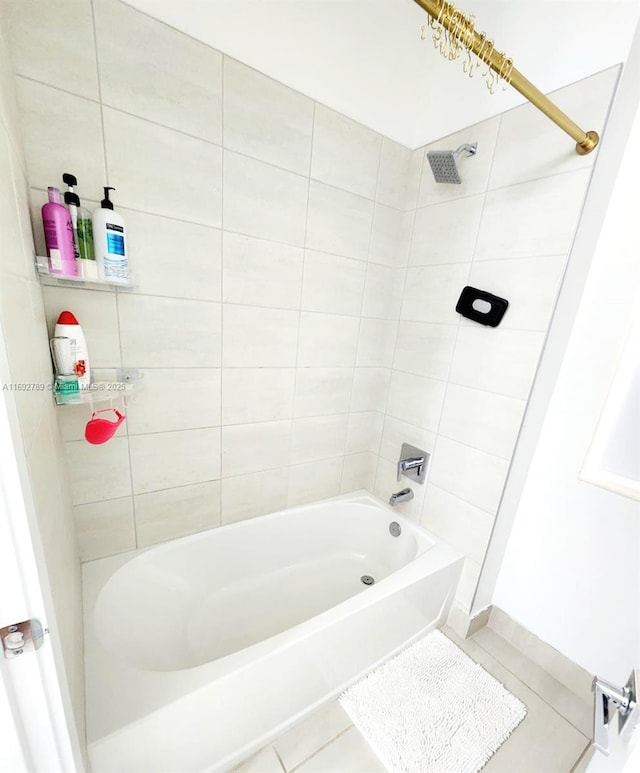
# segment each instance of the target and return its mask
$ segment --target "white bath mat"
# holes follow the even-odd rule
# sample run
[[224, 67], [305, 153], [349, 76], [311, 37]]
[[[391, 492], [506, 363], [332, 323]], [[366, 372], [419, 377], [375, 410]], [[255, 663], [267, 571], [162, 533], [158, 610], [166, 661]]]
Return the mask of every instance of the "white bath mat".
[[393, 773], [474, 773], [480, 770], [526, 715], [526, 707], [480, 666], [474, 662], [439, 631], [434, 631], [363, 678], [339, 697], [341, 704], [387, 769]]

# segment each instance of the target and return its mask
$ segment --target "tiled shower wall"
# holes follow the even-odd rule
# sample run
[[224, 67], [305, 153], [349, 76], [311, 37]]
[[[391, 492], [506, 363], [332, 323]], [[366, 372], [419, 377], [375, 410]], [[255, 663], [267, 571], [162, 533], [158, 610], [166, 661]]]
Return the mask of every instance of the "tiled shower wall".
[[115, 0], [7, 2], [38, 252], [43, 250], [39, 211], [49, 185], [60, 185], [63, 171], [76, 173], [83, 202], [92, 210], [104, 184], [114, 185], [113, 200], [127, 222], [135, 287], [130, 292], [44, 287], [44, 297], [50, 332], [60, 310], [72, 309], [84, 328], [94, 369], [129, 368], [143, 371], [142, 387], [127, 405], [127, 421], [112, 442], [92, 447], [82, 439], [88, 408], [58, 408], [58, 418], [66, 443], [81, 554], [84, 560], [127, 550], [287, 506], [373, 485], [378, 442], [403, 283], [420, 168], [418, 155]]
[[[383, 498], [411, 481], [394, 479], [400, 444], [405, 440], [432, 453], [432, 463], [427, 486], [413, 485], [415, 500], [399, 507], [467, 556], [456, 601], [468, 611], [493, 525], [517, 437], [596, 155], [578, 156], [571, 140], [529, 103], [439, 141], [425, 149], [454, 149], [463, 143], [478, 142], [477, 156], [457, 161], [464, 181], [461, 185], [435, 184], [425, 155], [412, 235], [396, 344], [385, 363], [392, 365], [374, 492]], [[602, 130], [618, 75], [616, 67], [555, 92], [551, 98], [583, 127]], [[510, 306], [499, 327], [491, 329], [462, 318], [454, 310], [459, 294], [466, 283], [508, 299]]]
[[[50, 287], [43, 290], [50, 326], [63, 307], [75, 311], [88, 336], [94, 368], [135, 368], [145, 372], [141, 389], [128, 401], [127, 420], [114, 441], [92, 448], [81, 439], [87, 410], [59, 408], [58, 417], [66, 441], [81, 554], [86, 560], [364, 486], [384, 499], [409, 481], [395, 482], [395, 465], [404, 440], [434, 453], [429, 481], [402, 510], [463, 551], [467, 558], [457, 602], [469, 608], [595, 156], [577, 157], [570, 139], [528, 104], [433, 144], [440, 149], [478, 140], [478, 155], [459, 162], [464, 182], [459, 187], [434, 184], [423, 149], [412, 152], [252, 70], [114, 0], [38, 3], [8, 4], [37, 240], [41, 238], [38, 213], [47, 185], [60, 183], [63, 171], [75, 172], [91, 209], [106, 182], [117, 189], [112, 197], [128, 223], [135, 288], [118, 293]], [[584, 127], [602, 128], [617, 75], [613, 69], [556, 92], [553, 99]], [[462, 320], [453, 310], [462, 286], [469, 283], [508, 298], [511, 305], [500, 328], [490, 329]]]
[[52, 616], [48, 621], [51, 632], [61, 647], [72, 706], [80, 739], [84, 737], [84, 694], [82, 609], [80, 563], [77, 550], [63, 443], [58, 428], [50, 391], [33, 387], [44, 387], [50, 383], [51, 369], [42, 298], [33, 265], [33, 242], [29, 218], [29, 194], [11, 64], [7, 51], [4, 18], [0, 7], [0, 331], [7, 354], [8, 375], [3, 367], [0, 399], [7, 403], [10, 419], [16, 420], [12, 430], [12, 439], [22, 480], [25, 508], [33, 534], [34, 547], [42, 574], [47, 576], [43, 591], [45, 595], [51, 590], [55, 621]]

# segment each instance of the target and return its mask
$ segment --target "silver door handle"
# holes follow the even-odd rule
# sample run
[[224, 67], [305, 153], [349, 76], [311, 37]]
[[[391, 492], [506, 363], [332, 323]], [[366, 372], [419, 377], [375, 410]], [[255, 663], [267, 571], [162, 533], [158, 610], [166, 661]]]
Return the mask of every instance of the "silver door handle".
[[629, 717], [638, 705], [638, 686], [640, 682], [640, 670], [633, 670], [626, 684], [622, 687], [616, 686], [596, 676], [592, 683], [592, 690], [594, 694], [593, 739], [593, 745], [603, 753], [608, 754], [610, 741], [609, 730], [610, 721], [615, 711], [619, 714], [618, 730], [621, 732]]

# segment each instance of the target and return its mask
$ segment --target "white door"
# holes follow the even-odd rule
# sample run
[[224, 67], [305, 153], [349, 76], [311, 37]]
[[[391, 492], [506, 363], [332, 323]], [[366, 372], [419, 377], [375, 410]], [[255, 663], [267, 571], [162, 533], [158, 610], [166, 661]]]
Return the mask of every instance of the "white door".
[[[0, 646], [0, 720], [1, 756], [0, 769], [17, 773], [28, 771], [36, 773], [75, 773], [83, 768], [75, 733], [68, 729], [65, 711], [65, 691], [60, 688], [64, 678], [57, 670], [55, 656], [49, 635], [45, 634], [41, 648], [10, 659], [4, 658], [4, 650]], [[12, 394], [0, 391], [0, 629], [36, 617], [47, 630], [48, 618], [42, 583], [47, 581], [39, 576], [34, 545], [29, 528], [20, 479], [21, 450], [14, 448], [13, 437], [17, 437], [17, 417]], [[7, 383], [5, 376], [8, 372], [4, 341], [0, 331], [0, 383]]]

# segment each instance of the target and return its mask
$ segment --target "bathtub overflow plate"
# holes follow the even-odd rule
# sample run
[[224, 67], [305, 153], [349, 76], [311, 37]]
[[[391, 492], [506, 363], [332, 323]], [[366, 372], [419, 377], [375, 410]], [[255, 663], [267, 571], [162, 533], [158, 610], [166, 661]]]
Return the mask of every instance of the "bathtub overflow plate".
[[373, 577], [369, 575], [363, 575], [361, 578], [361, 582], [366, 585], [372, 585], [376, 582], [375, 581]]

